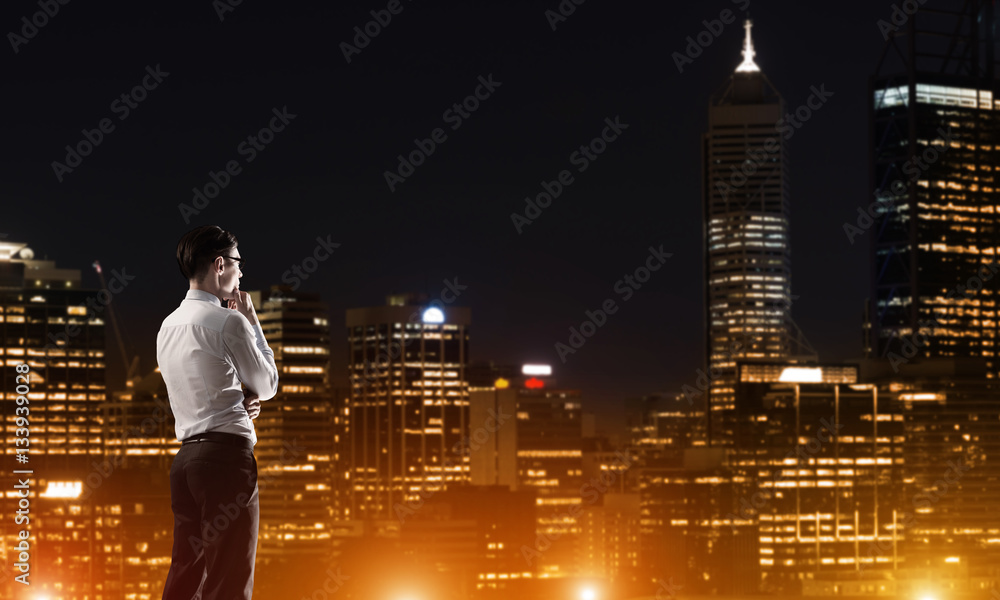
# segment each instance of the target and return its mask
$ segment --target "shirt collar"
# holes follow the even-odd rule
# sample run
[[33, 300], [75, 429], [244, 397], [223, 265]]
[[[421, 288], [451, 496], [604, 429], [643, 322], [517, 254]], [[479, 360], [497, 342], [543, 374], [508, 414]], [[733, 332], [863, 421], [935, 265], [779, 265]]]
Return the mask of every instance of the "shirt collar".
[[202, 290], [193, 289], [189, 289], [186, 294], [184, 299], [198, 300], [205, 301], [221, 306], [222, 306], [221, 300], [213, 294]]

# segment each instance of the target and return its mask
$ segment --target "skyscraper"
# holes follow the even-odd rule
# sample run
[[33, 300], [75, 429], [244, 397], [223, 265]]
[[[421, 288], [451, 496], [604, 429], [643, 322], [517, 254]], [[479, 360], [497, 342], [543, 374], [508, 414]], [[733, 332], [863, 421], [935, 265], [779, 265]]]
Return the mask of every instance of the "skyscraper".
[[[507, 486], [512, 490], [517, 490], [519, 481], [517, 463], [518, 436], [517, 422], [514, 418], [517, 408], [520, 386], [515, 386], [513, 377], [510, 373], [505, 377], [496, 377], [487, 385], [491, 371], [507, 371], [512, 374], [515, 369], [490, 369], [479, 366], [480, 374], [470, 374], [470, 404], [469, 413], [470, 431], [462, 449], [469, 455], [470, 481], [476, 485], [492, 485]], [[469, 370], [476, 372], [477, 366]]]
[[[923, 6], [903, 23], [879, 22], [887, 43], [869, 83], [869, 189], [874, 195], [862, 201], [856, 223], [844, 227], [852, 242], [867, 235], [871, 259], [870, 288], [864, 327], [866, 355], [884, 372], [878, 379], [897, 391], [906, 426], [905, 479], [908, 483], [901, 549], [909, 573], [902, 580], [915, 589], [961, 592], [994, 588], [1000, 574], [996, 568], [997, 502], [996, 383], [1000, 365], [997, 355], [998, 252], [1000, 244], [997, 210], [1000, 124], [995, 61], [995, 10], [993, 2], [941, 0]], [[888, 554], [887, 547], [872, 547], [871, 552], [881, 558]]]
[[468, 432], [469, 402], [467, 364], [471, 310], [463, 307], [446, 307], [414, 294], [388, 296], [385, 306], [349, 309], [346, 314], [350, 395], [344, 425], [349, 444], [342, 458], [348, 469], [349, 489], [344, 518], [353, 519], [397, 520], [398, 514], [422, 503], [423, 497], [444, 489], [449, 484], [469, 481], [469, 462], [461, 444]]
[[97, 521], [96, 536], [102, 543], [88, 550], [92, 560], [100, 566], [93, 575], [101, 580], [108, 596], [131, 597], [150, 600], [160, 593], [169, 570], [173, 536], [173, 516], [171, 506], [169, 474], [172, 461], [181, 445], [175, 434], [175, 425], [162, 375], [157, 369], [144, 376], [128, 379], [125, 390], [113, 392], [113, 399], [101, 404], [102, 437], [105, 447], [103, 460], [91, 461], [89, 472], [76, 473], [76, 477], [84, 481], [82, 499], [105, 516]]
[[[897, 511], [902, 503], [903, 419], [891, 396], [869, 384], [858, 384], [858, 366], [842, 364], [801, 367], [790, 364], [783, 367], [772, 365], [742, 365], [737, 389], [739, 408], [749, 417], [740, 422], [737, 449], [731, 463], [739, 499], [730, 516], [737, 521], [756, 522], [759, 532], [759, 557], [763, 591], [810, 595], [857, 595], [888, 590], [886, 570], [898, 567], [892, 556], [901, 536]], [[885, 557], [874, 557], [865, 551], [870, 540], [890, 549]]]
[[585, 500], [593, 503], [600, 495], [594, 485], [585, 486], [583, 475], [582, 407], [580, 390], [533, 387], [518, 390], [516, 414], [518, 489], [536, 489], [538, 510], [537, 533], [534, 548], [541, 551], [533, 563], [543, 576], [559, 576], [576, 575], [579, 565], [575, 554], [579, 540], [579, 509], [585, 505]]
[[335, 403], [329, 390], [330, 346], [328, 308], [315, 293], [293, 292], [289, 286], [273, 286], [264, 290], [250, 292], [264, 334], [274, 352], [279, 375], [279, 390], [274, 398], [262, 404], [260, 415], [254, 422], [258, 440], [255, 450], [258, 462], [258, 484], [260, 491], [260, 523], [258, 561], [262, 576], [267, 570], [266, 565], [275, 562], [293, 565], [307, 557], [315, 558], [327, 555], [330, 549], [330, 525], [334, 518], [332, 489], [334, 434], [332, 422]]
[[746, 22], [743, 59], [723, 87], [714, 94], [709, 107], [708, 130], [702, 137], [702, 191], [704, 212], [706, 359], [708, 367], [708, 427], [711, 444], [727, 444], [731, 440], [732, 426], [728, 423], [735, 402], [736, 361], [782, 360], [800, 353], [797, 346], [803, 344], [790, 317], [791, 281], [789, 234], [790, 207], [788, 181], [788, 157], [784, 99], [757, 65], [751, 35], [751, 21]]
[[[112, 299], [112, 291], [82, 290], [80, 270], [56, 268], [54, 260], [37, 260], [26, 244], [0, 240], [0, 352], [4, 366], [0, 379], [4, 402], [0, 402], [0, 417], [3, 421], [3, 453], [11, 465], [0, 476], [0, 486], [15, 493], [0, 494], [0, 512], [9, 523], [0, 542], [0, 558], [9, 569], [6, 581], [0, 583], [3, 597], [25, 581], [15, 582], [13, 577], [24, 574], [14, 569], [20, 530], [30, 533], [28, 540], [31, 576], [26, 580], [39, 595], [60, 589], [65, 599], [92, 597], [102, 580], [102, 549], [94, 540], [95, 504], [83, 496], [84, 485], [99, 485], [100, 475], [88, 482], [92, 462], [100, 461], [103, 451], [100, 404], [105, 400], [105, 334], [103, 314]], [[15, 514], [22, 492], [31, 512], [15, 524]]]
[[[20, 363], [27, 363], [30, 373], [27, 380], [31, 428], [30, 455], [52, 457], [99, 455], [103, 452], [98, 421], [101, 402], [105, 400], [105, 345], [103, 312], [112, 299], [109, 291], [82, 290], [80, 270], [56, 268], [54, 261], [34, 259], [34, 252], [23, 243], [0, 242], [0, 343], [7, 368], [2, 376], [7, 400], [16, 400], [16, 387], [14, 367]], [[11, 454], [28, 444], [16, 444], [13, 424], [15, 403], [4, 403], [5, 431], [5, 452]]]
[[919, 10], [900, 27], [885, 22], [886, 46], [870, 84], [870, 188], [875, 196], [865, 199], [856, 225], [844, 225], [852, 242], [864, 234], [869, 237], [871, 264], [866, 349], [869, 356], [889, 359], [895, 366], [914, 357], [983, 357], [990, 378], [1000, 373], [997, 357], [998, 312], [997, 253], [1000, 249], [1000, 218], [997, 214], [1000, 122], [1000, 102], [995, 72], [993, 3], [980, 0], [968, 2], [938, 2], [933, 11]]

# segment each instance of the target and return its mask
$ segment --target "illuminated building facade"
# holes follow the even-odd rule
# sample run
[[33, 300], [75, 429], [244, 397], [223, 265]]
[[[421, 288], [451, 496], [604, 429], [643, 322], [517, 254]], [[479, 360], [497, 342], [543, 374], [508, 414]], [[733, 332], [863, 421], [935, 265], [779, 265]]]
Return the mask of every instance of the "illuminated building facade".
[[[686, 504], [681, 488], [690, 484], [684, 466], [684, 453], [694, 447], [705, 445], [705, 412], [691, 409], [684, 395], [651, 395], [625, 400], [626, 426], [628, 430], [629, 453], [636, 461], [622, 475], [623, 492], [638, 494], [639, 514], [637, 525], [639, 545], [638, 563], [632, 577], [636, 595], [647, 594], [663, 580], [668, 591], [672, 577], [674, 585], [683, 585], [683, 577], [677, 568], [663, 569], [664, 561], [678, 559], [668, 548], [678, 538], [670, 537], [679, 531], [669, 529], [691, 518], [693, 505]], [[723, 488], [699, 488], [697, 492], [726, 493]], [[708, 516], [700, 521], [710, 524], [725, 515], [724, 511], [714, 517]], [[591, 470], [584, 462], [584, 475], [589, 477]], [[696, 537], [684, 538], [687, 549], [687, 541]]]
[[579, 390], [537, 388], [520, 388], [517, 403], [517, 455], [518, 489], [537, 489], [538, 516], [537, 533], [540, 539], [551, 540], [551, 545], [537, 557], [539, 574], [543, 576], [561, 576], [574, 575], [578, 565], [574, 555], [580, 531], [573, 507], [582, 507], [586, 499], [581, 492], [583, 485], [581, 395]]
[[913, 357], [985, 357], [990, 378], [1000, 372], [997, 354], [1000, 233], [998, 170], [1000, 166], [1000, 101], [994, 63], [993, 3], [980, 1], [942, 3], [931, 12], [919, 11], [889, 41], [870, 84], [870, 189], [875, 193], [862, 204], [857, 225], [844, 226], [850, 238], [868, 237], [872, 266], [865, 328], [867, 356], [886, 358], [898, 363]]
[[638, 586], [640, 569], [640, 497], [639, 493], [618, 493], [613, 488], [602, 494], [598, 502], [584, 506], [579, 519], [581, 533], [578, 557], [580, 575], [608, 581], [615, 589]]
[[[0, 476], [0, 514], [3, 518], [0, 555], [7, 577], [0, 581], [0, 596], [13, 597], [22, 584], [15, 581], [17, 533], [22, 529], [30, 532], [31, 590], [67, 600], [102, 597], [103, 577], [99, 566], [101, 548], [96, 539], [95, 522], [100, 508], [82, 497], [84, 484], [79, 474], [89, 472], [91, 461], [100, 461], [103, 450], [100, 404], [106, 399], [104, 312], [112, 298], [110, 291], [82, 290], [80, 270], [56, 268], [54, 261], [37, 259], [25, 243], [0, 241], [0, 358], [5, 366], [0, 375], [0, 389], [5, 394], [0, 406], [3, 423], [3, 454], [8, 465]], [[16, 525], [14, 515], [18, 505], [18, 478], [30, 477], [27, 499], [30, 504], [30, 522]], [[25, 394], [19, 394], [16, 366], [25, 362], [30, 369]], [[31, 474], [13, 474], [14, 469], [33, 470]], [[29, 458], [27, 463], [15, 462], [18, 454]], [[28, 400], [18, 405], [19, 395]]]
[[[507, 486], [462, 485], [452, 487], [430, 497], [420, 509], [405, 519], [400, 538], [402, 548], [420, 573], [434, 572], [439, 584], [433, 587], [435, 591], [445, 589], [452, 590], [456, 597], [469, 598], [475, 594], [488, 596], [491, 591], [501, 596], [507, 590], [509, 583], [534, 577], [535, 569], [527, 565], [522, 555], [521, 545], [533, 538], [536, 520], [536, 492], [532, 490], [513, 491]], [[415, 593], [419, 582], [408, 582], [409, 593]]]
[[330, 357], [330, 331], [327, 306], [316, 293], [293, 292], [289, 286], [273, 286], [268, 289], [250, 292], [264, 335], [273, 351], [279, 375], [279, 388], [275, 397], [262, 403], [260, 413], [254, 424], [258, 439], [254, 452], [257, 458], [260, 514], [258, 561], [259, 579], [276, 570], [287, 571], [287, 566], [273, 567], [277, 564], [294, 564], [306, 558], [329, 555], [331, 543], [330, 525], [334, 518], [334, 449], [337, 441], [333, 423], [335, 404], [329, 385]]
[[787, 125], [784, 100], [754, 61], [750, 21], [745, 22], [744, 60], [710, 101], [707, 132], [702, 137], [702, 196], [704, 213], [706, 358], [705, 386], [708, 390], [709, 433], [712, 445], [730, 445], [733, 429], [727, 418], [735, 406], [736, 360], [784, 360], [800, 353], [799, 346], [805, 344], [790, 318], [791, 278], [789, 234], [790, 212], [788, 177]]
[[[14, 366], [25, 361], [31, 369], [29, 401], [31, 429], [30, 454], [32, 458], [44, 455], [52, 465], [59, 459], [70, 465], [74, 457], [99, 456], [103, 451], [99, 425], [100, 405], [105, 399], [105, 337], [103, 313], [111, 296], [107, 291], [81, 290], [80, 270], [56, 269], [54, 261], [33, 259], [34, 253], [22, 243], [0, 242], [0, 290], [2, 305], [0, 328], [4, 363], [8, 366], [2, 377], [8, 401], [16, 399]], [[4, 403], [5, 430], [4, 449], [5, 454], [15, 454], [14, 403]]]
[[760, 586], [759, 541], [756, 521], [738, 518], [737, 479], [727, 464], [725, 448], [687, 448], [679, 453], [664, 451], [657, 453], [643, 452], [647, 456], [638, 467], [639, 491], [640, 574], [645, 585], [645, 595], [666, 595], [673, 586], [680, 586], [684, 595], [754, 594]]
[[683, 395], [651, 395], [638, 398], [625, 399], [626, 423], [630, 446], [643, 458], [655, 458], [664, 453], [672, 453], [679, 457], [686, 448], [706, 445], [705, 411], [691, 408]]
[[[903, 416], [887, 394], [881, 394], [875, 386], [858, 384], [858, 366], [836, 365], [809, 367], [741, 364], [737, 398], [741, 409], [735, 455], [730, 459], [741, 503], [733, 515], [737, 520], [758, 523], [762, 591], [814, 595], [876, 595], [893, 590], [888, 572], [900, 568], [900, 545], [904, 537], [902, 507], [904, 446]], [[873, 556], [867, 551], [871, 542], [890, 549], [883, 556]]]
[[409, 294], [389, 296], [386, 306], [347, 309], [349, 379], [351, 390], [344, 423], [348, 444], [341, 463], [347, 465], [349, 493], [344, 506], [344, 519], [378, 519], [398, 523], [397, 513], [423, 501], [420, 494], [440, 491], [450, 484], [469, 482], [469, 459], [459, 451], [469, 430], [469, 397], [466, 368], [469, 346], [470, 309], [462, 307], [442, 307], [427, 303], [425, 297]]
[[615, 445], [607, 436], [590, 436], [583, 437], [582, 471], [584, 483], [581, 489], [582, 509], [578, 521], [580, 533], [576, 560], [580, 576], [604, 581], [618, 591], [635, 588], [642, 589], [640, 562], [640, 497], [638, 493], [639, 455], [635, 446]]
[[157, 368], [146, 376], [126, 382], [126, 390], [114, 393], [114, 400], [101, 405], [102, 435], [105, 449], [103, 460], [93, 461], [87, 472], [76, 474], [84, 480], [83, 497], [97, 507], [98, 513], [103, 515], [95, 539], [101, 545], [90, 550], [92, 559], [101, 569], [108, 598], [132, 598], [136, 600], [159, 600], [169, 569], [173, 543], [173, 515], [171, 507], [169, 472], [173, 459], [180, 447], [164, 381]]
[[[903, 478], [906, 488], [899, 507], [905, 537], [897, 551], [902, 558], [897, 576], [899, 593], [945, 598], [960, 594], [978, 594], [986, 597], [989, 589], [1000, 589], [1000, 403], [1000, 381], [986, 377], [986, 359], [936, 359], [902, 366], [896, 373], [886, 361], [870, 361], [865, 378], [875, 382], [889, 396], [904, 419], [905, 438]], [[887, 542], [881, 545], [869, 544], [866, 553], [885, 563], [893, 557], [894, 549]]]

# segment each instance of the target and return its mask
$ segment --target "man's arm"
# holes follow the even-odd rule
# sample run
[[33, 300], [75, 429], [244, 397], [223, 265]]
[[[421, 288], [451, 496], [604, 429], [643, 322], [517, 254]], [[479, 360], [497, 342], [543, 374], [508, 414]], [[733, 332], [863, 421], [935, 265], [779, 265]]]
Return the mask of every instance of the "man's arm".
[[259, 323], [253, 325], [241, 314], [235, 313], [228, 318], [224, 327], [223, 335], [226, 351], [232, 358], [239, 380], [262, 401], [270, 399], [276, 395], [278, 383], [278, 375], [273, 352], [268, 346]]

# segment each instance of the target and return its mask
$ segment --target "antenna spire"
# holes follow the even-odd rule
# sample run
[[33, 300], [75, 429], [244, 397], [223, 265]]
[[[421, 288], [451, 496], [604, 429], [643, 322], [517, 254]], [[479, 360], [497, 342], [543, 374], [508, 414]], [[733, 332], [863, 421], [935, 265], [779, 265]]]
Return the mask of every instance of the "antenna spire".
[[751, 19], [746, 19], [744, 26], [746, 33], [744, 45], [742, 52], [743, 58], [743, 62], [736, 68], [736, 72], [760, 72], [760, 69], [754, 61], [755, 52], [753, 46], [751, 35], [752, 23]]

